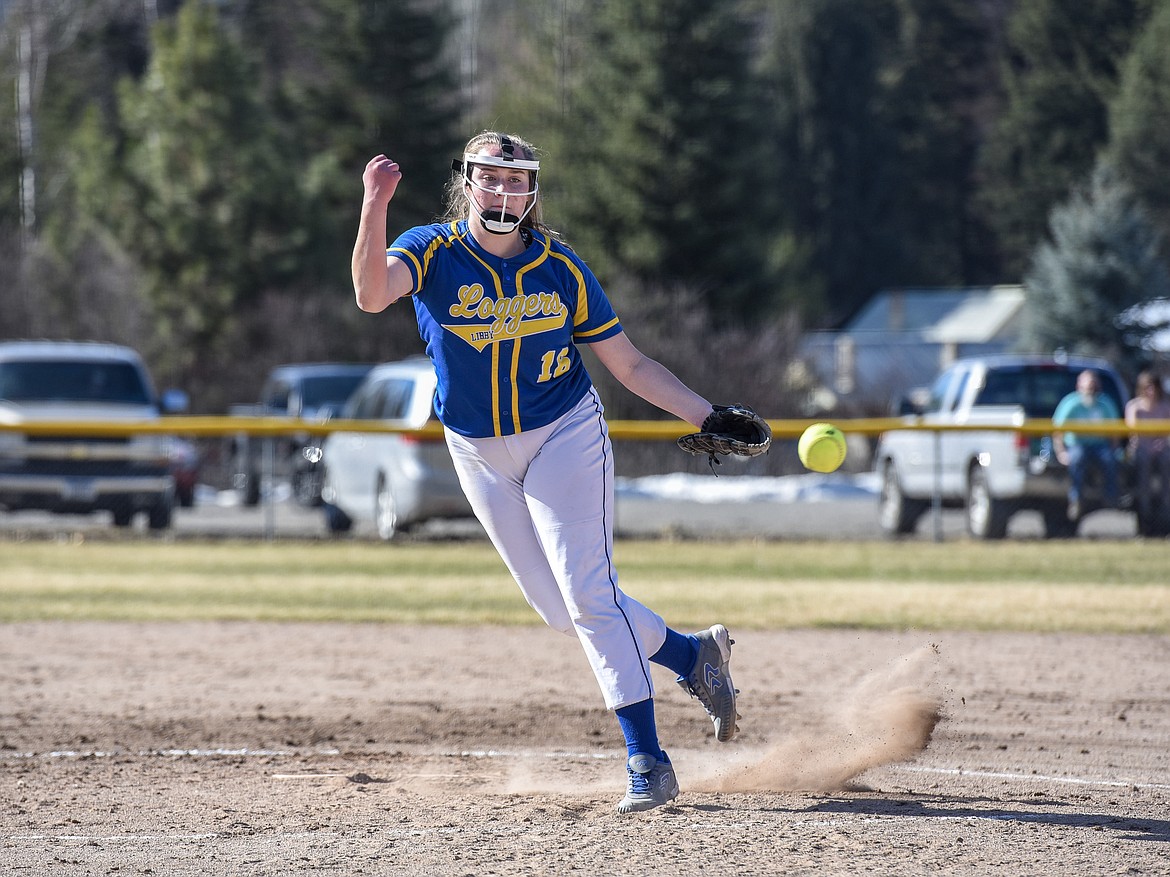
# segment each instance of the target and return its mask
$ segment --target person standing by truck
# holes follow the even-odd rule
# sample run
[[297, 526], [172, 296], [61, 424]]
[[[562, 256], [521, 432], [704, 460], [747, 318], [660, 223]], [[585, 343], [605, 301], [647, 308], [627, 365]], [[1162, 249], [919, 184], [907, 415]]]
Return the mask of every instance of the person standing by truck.
[[[1068, 518], [1075, 521], [1081, 517], [1084, 480], [1090, 466], [1097, 466], [1103, 473], [1106, 507], [1116, 508], [1119, 500], [1117, 446], [1117, 440], [1106, 435], [1078, 433], [1065, 430], [1053, 433], [1053, 445], [1058, 461], [1067, 466], [1069, 471]], [[1052, 419], [1055, 426], [1061, 426], [1069, 422], [1097, 422], [1119, 420], [1121, 415], [1112, 399], [1100, 392], [1100, 384], [1096, 373], [1089, 368], [1078, 374], [1075, 391], [1065, 396], [1054, 411]]]
[[[1155, 521], [1170, 522], [1170, 441], [1166, 435], [1141, 434], [1132, 436], [1129, 445], [1129, 454], [1134, 466], [1136, 506], [1140, 521]], [[1137, 426], [1144, 420], [1170, 420], [1170, 403], [1167, 399], [1161, 377], [1151, 370], [1143, 370], [1136, 378], [1134, 398], [1127, 402], [1125, 409], [1126, 425]], [[1155, 494], [1155, 475], [1157, 479], [1157, 490]]]

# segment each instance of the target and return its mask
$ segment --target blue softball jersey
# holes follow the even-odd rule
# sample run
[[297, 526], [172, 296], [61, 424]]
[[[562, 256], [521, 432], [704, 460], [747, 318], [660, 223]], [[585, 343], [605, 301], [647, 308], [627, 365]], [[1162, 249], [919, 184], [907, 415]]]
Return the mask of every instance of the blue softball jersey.
[[622, 332], [619, 320], [596, 278], [580, 258], [565, 245], [533, 230], [530, 244], [522, 254], [504, 260], [486, 251], [475, 241], [466, 221], [415, 227], [399, 236], [386, 252], [408, 264], [414, 279], [412, 294], [420, 333], [438, 377], [435, 407], [440, 422], [455, 432], [473, 438], [509, 435], [547, 425], [573, 408], [592, 384], [575, 344], [601, 341]]

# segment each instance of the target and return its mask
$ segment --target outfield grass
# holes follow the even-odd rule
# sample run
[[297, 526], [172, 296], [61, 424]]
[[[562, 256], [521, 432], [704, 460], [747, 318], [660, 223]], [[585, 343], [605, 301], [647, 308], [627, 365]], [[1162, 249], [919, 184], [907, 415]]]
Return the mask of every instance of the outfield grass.
[[[744, 541], [730, 542], [619, 541], [615, 551], [623, 587], [683, 629], [719, 621], [740, 628], [837, 627], [1170, 633], [1170, 542], [1006, 541], [998, 543], [878, 543]], [[488, 542], [483, 541], [385, 544], [357, 542], [265, 543], [230, 541], [186, 542], [0, 542], [0, 622], [39, 620], [248, 620], [538, 624]]]

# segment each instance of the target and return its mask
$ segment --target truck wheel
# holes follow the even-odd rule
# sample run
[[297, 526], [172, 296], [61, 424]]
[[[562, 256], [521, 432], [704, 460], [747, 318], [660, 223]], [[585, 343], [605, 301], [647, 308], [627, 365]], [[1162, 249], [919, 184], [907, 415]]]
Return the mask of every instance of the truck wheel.
[[243, 495], [243, 504], [248, 507], [254, 507], [258, 505], [260, 501], [260, 479], [258, 473], [254, 472], [246, 472], [237, 475], [237, 481]]
[[116, 527], [123, 528], [128, 527], [132, 524], [134, 514], [133, 510], [119, 509], [113, 510], [113, 523]]
[[148, 514], [148, 528], [152, 530], [161, 530], [169, 528], [172, 525], [174, 504], [172, 497], [168, 496], [149, 509]]
[[973, 537], [986, 540], [1003, 539], [1006, 535], [1008, 522], [1011, 512], [1009, 503], [992, 495], [987, 480], [986, 472], [982, 466], [973, 466], [969, 475], [966, 508], [968, 533]]
[[1067, 513], [1067, 508], [1063, 505], [1056, 507], [1047, 508], [1043, 510], [1044, 535], [1046, 539], [1063, 539], [1074, 538], [1077, 534], [1080, 522], [1079, 520], [1069, 520]]
[[891, 537], [913, 533], [919, 520], [928, 507], [925, 501], [907, 498], [902, 491], [896, 469], [892, 462], [887, 462], [884, 467], [879, 500], [879, 526], [884, 534]]

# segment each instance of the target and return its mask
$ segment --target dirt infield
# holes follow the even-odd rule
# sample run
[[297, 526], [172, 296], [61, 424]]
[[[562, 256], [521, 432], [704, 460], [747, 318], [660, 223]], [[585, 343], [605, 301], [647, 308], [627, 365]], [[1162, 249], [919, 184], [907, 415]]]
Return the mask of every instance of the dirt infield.
[[[1170, 874], [1170, 637], [832, 631], [737, 632], [733, 667], [741, 693], [742, 733], [729, 745], [715, 744], [703, 710], [663, 676], [658, 677], [660, 734], [677, 767], [682, 793], [674, 806], [623, 818], [613, 811], [624, 783], [624, 749], [576, 644], [544, 629], [403, 628], [377, 625], [33, 623], [0, 627], [0, 862], [10, 875], [332, 875], [987, 874]], [[924, 749], [917, 751], [938, 707], [943, 715]]]

